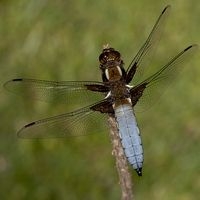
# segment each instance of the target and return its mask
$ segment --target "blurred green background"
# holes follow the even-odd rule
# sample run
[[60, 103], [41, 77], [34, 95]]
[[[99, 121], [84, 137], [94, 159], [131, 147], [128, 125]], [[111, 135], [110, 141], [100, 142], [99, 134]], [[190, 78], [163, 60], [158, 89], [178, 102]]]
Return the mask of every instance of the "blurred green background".
[[[0, 63], [1, 85], [6, 81], [12, 78], [22, 77], [52, 80], [100, 80], [100, 72], [98, 68], [98, 57], [102, 49], [102, 45], [108, 43], [120, 51], [127, 66], [145, 40], [159, 14], [167, 4], [172, 4], [172, 9], [162, 39], [159, 44], [159, 49], [154, 57], [153, 63], [165, 63], [170, 56], [177, 53], [188, 45], [200, 42], [200, 4], [198, 0], [155, 1], [141, 0], [108, 1], [86, 0], [79, 1], [65, 0], [50, 1], [46, 0], [0, 0]], [[112, 150], [108, 132], [81, 137], [67, 139], [31, 140], [24, 140], [16, 138], [16, 131], [25, 124], [34, 120], [61, 113], [68, 112], [65, 105], [55, 105], [32, 101], [26, 101], [7, 92], [1, 86], [0, 93], [0, 110], [1, 114], [0, 127], [0, 199], [5, 200], [9, 199], [16, 200], [30, 199], [37, 200], [67, 200], [85, 199], [89, 200], [112, 199], [120, 199], [120, 189], [114, 159], [111, 154]], [[199, 129], [200, 99], [199, 87], [200, 63], [197, 55], [168, 89], [159, 101], [149, 110], [137, 115], [139, 126], [142, 134], [145, 156], [142, 178], [138, 178], [136, 172], [131, 169], [135, 197], [139, 200], [149, 199], [160, 200], [186, 200], [197, 199], [200, 195], [200, 133]]]

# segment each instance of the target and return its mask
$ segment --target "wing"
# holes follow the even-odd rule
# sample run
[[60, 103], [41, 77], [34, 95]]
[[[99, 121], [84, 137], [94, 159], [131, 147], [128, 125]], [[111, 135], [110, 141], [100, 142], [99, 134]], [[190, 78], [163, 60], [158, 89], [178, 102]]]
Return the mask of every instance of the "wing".
[[[17, 133], [18, 137], [23, 138], [56, 138], [74, 136], [84, 135], [87, 134], [98, 133], [105, 129], [106, 127], [106, 117], [107, 117], [106, 113], [102, 113], [101, 109], [103, 110], [100, 105], [105, 105], [107, 102], [107, 100], [104, 100], [100, 102], [69, 113], [62, 114], [57, 116], [51, 117], [33, 122], [30, 123], [21, 128]], [[96, 110], [100, 111], [100, 112], [95, 112], [95, 110]], [[108, 109], [111, 104], [107, 106]]]
[[[182, 51], [173, 58], [165, 65], [158, 71], [147, 78], [139, 84], [131, 89], [131, 94], [133, 105], [134, 106], [138, 102], [136, 109], [137, 111], [137, 106], [139, 106], [139, 110], [141, 111], [141, 107], [144, 106], [151, 106], [157, 100], [168, 85], [172, 83], [172, 82], [180, 71], [183, 69], [183, 64], [187, 64], [185, 62], [189, 59], [191, 59], [193, 55], [194, 55], [198, 48], [198, 45], [193, 45], [189, 46]], [[148, 104], [145, 105], [145, 99]], [[141, 102], [143, 105], [140, 107]]]
[[88, 105], [95, 102], [100, 100], [104, 97], [108, 90], [108, 88], [103, 85], [104, 84], [100, 82], [88, 81], [61, 81], [63, 82], [50, 81], [31, 79], [12, 79], [4, 84], [4, 86], [7, 90], [12, 92], [18, 94], [22, 95], [24, 98], [41, 100], [42, 101], [46, 101], [64, 103], [69, 105], [73, 104], [84, 103]]
[[166, 6], [158, 18], [156, 22], [147, 39], [138, 52], [130, 64], [127, 70], [127, 74], [126, 83], [129, 84], [132, 80], [134, 75], [134, 84], [141, 80], [145, 66], [149, 66], [150, 65], [146, 63], [149, 63], [152, 58], [153, 49], [154, 49], [156, 45], [159, 41], [165, 22], [171, 8], [171, 6], [170, 5]]

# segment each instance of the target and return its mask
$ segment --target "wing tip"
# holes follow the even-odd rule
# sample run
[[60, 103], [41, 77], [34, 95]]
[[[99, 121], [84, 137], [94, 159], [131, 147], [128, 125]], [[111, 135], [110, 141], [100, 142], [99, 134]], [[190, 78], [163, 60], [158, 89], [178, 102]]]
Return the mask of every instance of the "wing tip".
[[190, 45], [183, 50], [186, 51], [187, 51], [192, 48], [198, 48], [199, 47], [198, 44], [193, 44], [191, 45]]
[[171, 5], [169, 4], [166, 6], [165, 7], [162, 12], [163, 15], [166, 11], [167, 10], [171, 9]]
[[6, 81], [3, 85], [3, 87], [7, 89], [8, 91], [9, 89], [9, 84], [13, 82], [17, 82], [22, 81], [24, 80], [21, 78], [14, 78], [16, 79], [12, 79], [8, 81]]
[[32, 122], [28, 124], [23, 127], [23, 128], [27, 128], [31, 126], [36, 124], [36, 122]]
[[36, 122], [32, 122], [28, 124], [27, 124], [20, 129], [17, 133], [17, 137], [21, 138], [25, 138], [27, 137], [23, 134], [23, 130], [32, 126], [36, 124]]
[[22, 81], [24, 79], [20, 78], [17, 78], [10, 80], [14, 82], [18, 81]]

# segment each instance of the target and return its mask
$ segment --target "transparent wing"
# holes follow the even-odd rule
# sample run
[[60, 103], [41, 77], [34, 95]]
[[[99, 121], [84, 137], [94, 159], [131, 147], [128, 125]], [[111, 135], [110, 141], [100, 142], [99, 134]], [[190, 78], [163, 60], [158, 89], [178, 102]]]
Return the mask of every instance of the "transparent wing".
[[[102, 113], [91, 110], [91, 106], [90, 106], [77, 110], [73, 112], [63, 114], [56, 116], [43, 119], [33, 122], [30, 123], [21, 128], [17, 133], [18, 137], [23, 138], [56, 138], [74, 136], [84, 135], [87, 134], [98, 133], [105, 129], [106, 127], [106, 114], [102, 114]], [[98, 104], [99, 103], [95, 104], [94, 105], [94, 106]]]
[[198, 49], [198, 45], [193, 45], [189, 46], [178, 54], [173, 58], [165, 65], [158, 71], [147, 78], [139, 84], [130, 90], [132, 91], [132, 92], [140, 86], [145, 84], [146, 88], [144, 90], [143, 94], [139, 100], [135, 108], [136, 111], [142, 111], [156, 102], [163, 92], [173, 81], [178, 74], [183, 68], [187, 61], [192, 58], [192, 57]]
[[127, 70], [127, 73], [133, 73], [130, 71], [135, 71], [136, 69], [136, 72], [133, 79], [133, 85], [138, 82], [141, 78], [143, 74], [144, 70], [145, 67], [148, 66], [153, 56], [152, 55], [154, 51], [155, 47], [158, 43], [166, 20], [168, 16], [171, 9], [171, 6], [169, 5], [165, 7], [160, 15], [157, 20], [147, 39], [138, 52], [130, 64]]
[[31, 79], [14, 79], [5, 83], [4, 86], [7, 90], [17, 94], [19, 94], [28, 99], [35, 99], [43, 101], [52, 102], [56, 101], [56, 102], [68, 104], [68, 105], [80, 103], [84, 103], [88, 105], [102, 99], [105, 95], [105, 93], [104, 92], [100, 92], [88, 90], [89, 85], [90, 86], [96, 86], [104, 88], [104, 87], [103, 83], [99, 82], [89, 81], [64, 81], [58, 82], [54, 81], [50, 81]]

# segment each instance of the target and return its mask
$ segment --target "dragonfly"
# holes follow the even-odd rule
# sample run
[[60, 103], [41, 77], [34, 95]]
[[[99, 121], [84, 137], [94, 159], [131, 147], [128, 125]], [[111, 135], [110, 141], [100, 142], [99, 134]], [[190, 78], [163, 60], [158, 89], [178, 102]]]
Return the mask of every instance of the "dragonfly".
[[8, 90], [15, 93], [23, 95], [28, 93], [33, 98], [44, 101], [48, 101], [54, 99], [69, 105], [77, 101], [81, 101], [85, 100], [92, 103], [85, 106], [74, 111], [47, 118], [38, 120], [25, 125], [17, 133], [18, 137], [23, 138], [49, 138], [66, 137], [85, 134], [87, 124], [95, 120], [99, 123], [103, 120], [105, 120], [108, 115], [112, 115], [115, 119], [119, 130], [119, 134], [126, 158], [130, 164], [136, 171], [139, 176], [142, 176], [143, 158], [143, 148], [140, 134], [135, 115], [136, 105], [142, 103], [145, 98], [151, 99], [152, 95], [156, 98], [163, 92], [163, 88], [168, 85], [171, 81], [182, 68], [182, 62], [191, 57], [197, 48], [196, 44], [190, 45], [173, 57], [164, 65], [147, 77], [141, 80], [137, 77], [141, 77], [145, 68], [144, 64], [158, 40], [161, 34], [163, 25], [167, 17], [170, 10], [170, 4], [163, 10], [156, 21], [149, 35], [126, 70], [125, 70], [123, 60], [120, 53], [109, 45], [105, 45], [99, 57], [101, 76], [103, 81], [52, 81], [32, 79], [22, 78], [17, 78], [7, 81], [3, 86]]

